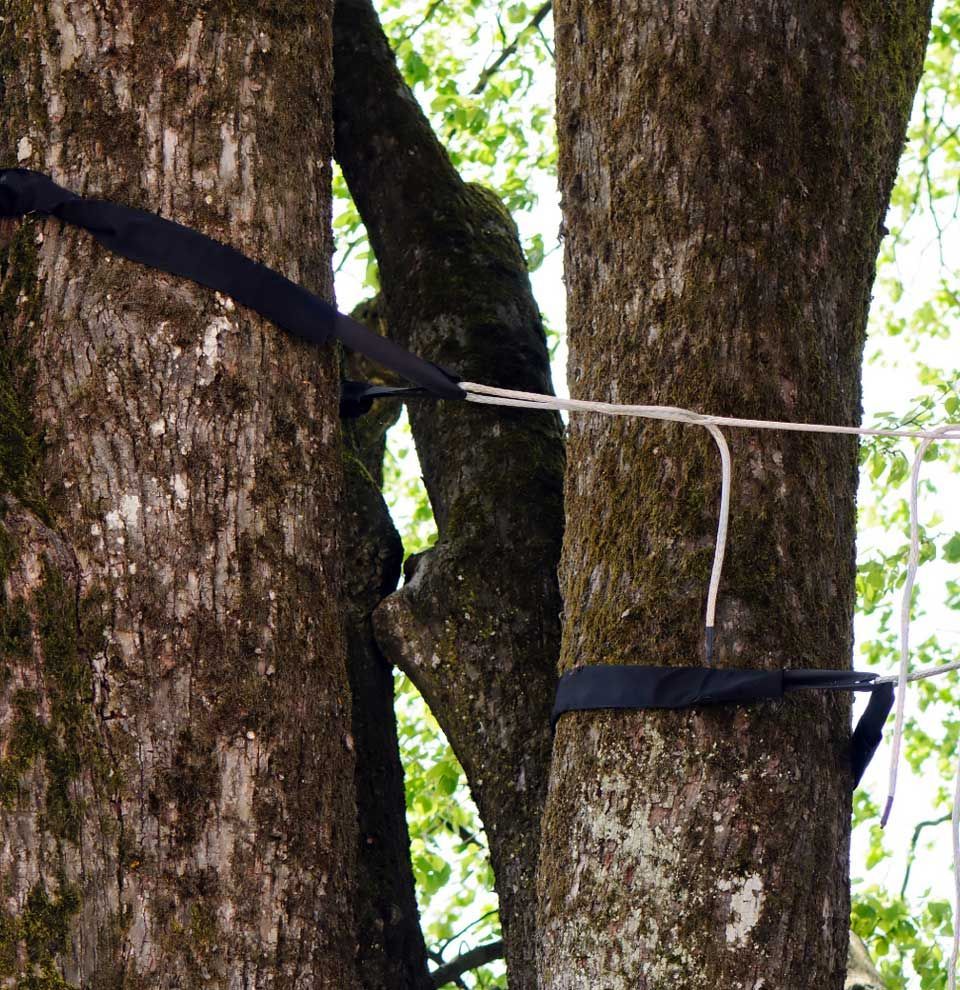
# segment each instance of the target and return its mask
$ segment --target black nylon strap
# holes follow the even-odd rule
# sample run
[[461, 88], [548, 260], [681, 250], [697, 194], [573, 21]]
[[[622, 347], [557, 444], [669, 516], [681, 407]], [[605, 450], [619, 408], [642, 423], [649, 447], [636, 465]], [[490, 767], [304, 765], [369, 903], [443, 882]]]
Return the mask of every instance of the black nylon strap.
[[447, 399], [466, 398], [454, 373], [418, 357], [338, 311], [327, 302], [273, 270], [192, 229], [147, 212], [104, 201], [81, 198], [53, 182], [47, 175], [23, 169], [0, 170], [0, 217], [18, 217], [33, 213], [48, 215], [88, 231], [104, 247], [130, 260], [185, 278], [222, 293], [263, 316], [288, 333], [318, 345], [332, 337], [418, 385], [430, 395]]
[[887, 682], [876, 686], [872, 690], [870, 700], [855, 729], [851, 741], [851, 765], [855, 787], [859, 782], [881, 741], [883, 727], [894, 703], [895, 697], [894, 684]]
[[398, 398], [402, 399], [431, 397], [430, 392], [424, 387], [403, 387], [381, 386], [344, 379], [341, 383], [340, 412], [341, 418], [356, 418], [370, 411], [373, 401], [380, 398]]
[[727, 703], [740, 704], [781, 699], [785, 693], [806, 690], [832, 690], [871, 691], [871, 698], [853, 733], [851, 741], [851, 763], [855, 787], [881, 741], [882, 729], [893, 703], [894, 691], [891, 683], [874, 684], [878, 674], [853, 671], [816, 670], [789, 670], [767, 671], [697, 667], [686, 668], [633, 665], [592, 665], [573, 669], [560, 677], [552, 717], [554, 727], [562, 714], [577, 710], [674, 709]]
[[593, 709], [679, 709], [697, 705], [779, 699], [784, 694], [783, 671], [765, 671], [695, 667], [685, 668], [633, 665], [591, 665], [573, 669], [560, 677], [552, 716], [554, 723], [566, 711]]

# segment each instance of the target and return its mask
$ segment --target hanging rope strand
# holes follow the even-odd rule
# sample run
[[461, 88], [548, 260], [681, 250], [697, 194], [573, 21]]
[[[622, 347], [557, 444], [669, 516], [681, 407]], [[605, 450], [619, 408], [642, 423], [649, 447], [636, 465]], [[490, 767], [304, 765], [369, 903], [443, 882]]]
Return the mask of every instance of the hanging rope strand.
[[912, 592], [919, 563], [919, 548], [918, 497], [919, 475], [923, 457], [933, 440], [925, 437], [915, 455], [911, 470], [909, 504], [910, 526], [910, 545], [905, 582], [901, 599], [900, 622], [900, 656], [897, 680], [897, 697], [894, 734], [892, 738], [887, 797], [881, 817], [881, 827], [885, 827], [891, 812], [896, 789], [905, 710], [905, 692], [903, 688], [906, 683], [909, 663], [909, 644]]
[[931, 430], [918, 447], [912, 463], [909, 494], [910, 544], [906, 575], [901, 602], [900, 619], [900, 659], [897, 680], [897, 698], [894, 733], [892, 739], [888, 791], [881, 819], [881, 827], [885, 826], [890, 816], [896, 789], [900, 752], [902, 744], [906, 694], [905, 688], [908, 678], [912, 594], [919, 565], [920, 549], [919, 522], [919, 481], [921, 466], [928, 450], [935, 441], [949, 435], [955, 428], [951, 424]]
[[960, 760], [958, 762], [954, 793], [951, 823], [953, 862], [954, 898], [953, 941], [948, 973], [949, 979], [949, 990], [956, 990], [956, 979], [958, 960], [960, 953]]
[[712, 664], [715, 627], [715, 615], [729, 526], [730, 494], [732, 483], [732, 459], [727, 441], [719, 425], [710, 419], [678, 407], [632, 406], [562, 399], [552, 396], [501, 389], [470, 383], [461, 383], [469, 401], [478, 403], [530, 409], [564, 409], [570, 411], [588, 411], [611, 415], [646, 418], [697, 425], [707, 429], [715, 441], [721, 460], [721, 494], [714, 557], [708, 589], [705, 617], [705, 651], [707, 664]]
[[714, 557], [708, 591], [705, 619], [706, 657], [707, 665], [712, 664], [714, 643], [716, 606], [727, 540], [730, 505], [730, 492], [732, 484], [732, 459], [726, 439], [719, 427], [713, 424], [705, 424], [706, 428], [712, 435], [718, 448], [721, 460], [721, 497]]

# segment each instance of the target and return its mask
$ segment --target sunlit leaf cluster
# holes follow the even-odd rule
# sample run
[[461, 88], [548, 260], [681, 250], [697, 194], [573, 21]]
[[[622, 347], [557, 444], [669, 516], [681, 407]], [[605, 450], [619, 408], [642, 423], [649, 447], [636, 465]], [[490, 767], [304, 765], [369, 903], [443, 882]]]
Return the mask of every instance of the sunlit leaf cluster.
[[[396, 706], [401, 754], [405, 770], [408, 825], [411, 837], [411, 855], [427, 944], [435, 963], [449, 961], [466, 948], [488, 942], [499, 936], [499, 920], [486, 839], [462, 769], [425, 703], [407, 677], [396, 675]], [[473, 987], [501, 986], [488, 967], [467, 977]]]
[[382, 0], [380, 7], [383, 23], [404, 75], [460, 173], [466, 180], [482, 182], [495, 190], [511, 211], [530, 209], [537, 202], [530, 181], [532, 172], [552, 169], [556, 155], [552, 100], [552, 49], [549, 4], [471, 0], [450, 3], [418, 0]]
[[[869, 941], [872, 956], [889, 990], [905, 990], [909, 987], [917, 987], [921, 990], [945, 990], [947, 981], [942, 939], [952, 933], [952, 907], [945, 900], [928, 900], [919, 911], [901, 897], [892, 896], [883, 888], [869, 887], [860, 890], [852, 908], [851, 924], [854, 931]], [[915, 974], [916, 980], [908, 982], [905, 974], [908, 968]]]
[[[553, 112], [553, 65], [551, 3], [414, 0], [381, 0], [377, 9], [401, 71], [463, 178], [493, 188], [513, 214], [535, 209], [538, 201], [536, 176], [553, 175], [557, 156]], [[334, 224], [337, 241], [336, 266], [340, 269], [350, 260], [364, 264], [364, 282], [373, 292], [379, 289], [375, 259], [341, 174], [334, 177]], [[545, 231], [533, 231], [524, 237], [524, 249], [531, 272], [541, 265], [545, 251]]]
[[[869, 366], [901, 372], [892, 411], [868, 411], [869, 421], [888, 426], [928, 427], [960, 419], [960, 364], [948, 342], [958, 331], [960, 272], [960, 81], [960, 4], [952, 0], [937, 5], [925, 69], [887, 221], [890, 232], [881, 250], [867, 355]], [[954, 909], [943, 898], [951, 858], [948, 819], [960, 736], [960, 684], [954, 674], [910, 687], [904, 743], [904, 763], [919, 781], [929, 812], [902, 807], [899, 812], [915, 828], [906, 850], [879, 829], [876, 802], [861, 793], [855, 803], [854, 827], [868, 841], [865, 862], [854, 864], [853, 928], [863, 936], [889, 988], [944, 988]], [[909, 473], [915, 449], [910, 443], [880, 441], [863, 445], [861, 460], [860, 555], [857, 587], [861, 614], [858, 663], [890, 672], [900, 663], [899, 610], [907, 559]], [[910, 646], [911, 670], [957, 660], [960, 628], [960, 519], [952, 513], [957, 502], [960, 454], [955, 443], [933, 445], [922, 464], [919, 506], [922, 566], [911, 604], [915, 627]], [[924, 871], [914, 868], [920, 857], [929, 865]]]

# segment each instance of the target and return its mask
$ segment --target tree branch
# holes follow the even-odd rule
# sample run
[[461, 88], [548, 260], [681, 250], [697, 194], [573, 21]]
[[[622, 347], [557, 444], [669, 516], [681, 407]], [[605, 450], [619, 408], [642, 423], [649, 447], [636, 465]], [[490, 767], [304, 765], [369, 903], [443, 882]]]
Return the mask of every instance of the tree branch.
[[886, 986], [883, 982], [871, 959], [865, 943], [859, 936], [851, 931], [847, 962], [847, 971], [844, 984], [844, 990], [885, 990]]
[[471, 93], [476, 96], [483, 91], [489, 81], [500, 69], [510, 56], [516, 52], [522, 40], [534, 30], [539, 29], [540, 25], [552, 8], [552, 0], [547, 0], [535, 13], [530, 22], [518, 32], [513, 41], [504, 47], [500, 54], [493, 64], [482, 71], [478, 81]]
[[929, 827], [933, 827], [944, 823], [950, 821], [952, 815], [948, 813], [936, 819], [922, 821], [917, 824], [914, 830], [910, 843], [905, 871], [900, 893], [901, 899], [905, 898], [908, 884], [912, 868], [916, 855], [916, 850], [920, 836], [925, 829]]
[[[555, 576], [562, 535], [563, 446], [561, 421], [554, 415], [505, 412], [458, 403], [410, 404], [411, 425], [439, 532], [438, 544], [420, 558], [415, 575], [377, 610], [374, 622], [381, 647], [411, 678], [435, 714], [463, 766], [489, 837], [512, 989], [535, 988], [535, 881], [540, 825], [551, 747], [550, 708], [555, 688], [561, 605]], [[334, 25], [336, 155], [378, 259], [391, 336], [404, 346], [475, 381], [495, 381], [529, 391], [552, 391], [546, 340], [514, 223], [498, 199], [486, 189], [463, 182], [401, 77], [369, 0], [338, 0]]]
[[[427, 990], [431, 985], [416, 900], [406, 824], [404, 783], [397, 738], [392, 670], [375, 642], [371, 618], [376, 606], [397, 586], [403, 550], [381, 493], [385, 433], [399, 415], [399, 402], [382, 402], [368, 416], [342, 422], [344, 477], [343, 500], [339, 516], [345, 558], [354, 564], [344, 572], [343, 591], [348, 668], [352, 700], [352, 736], [356, 754], [355, 779], [358, 818], [357, 883], [354, 906], [358, 929], [368, 935], [358, 940], [357, 962], [361, 988], [374, 990], [387, 986], [413, 990]], [[376, 299], [357, 308], [352, 316], [382, 333], [382, 316]], [[351, 354], [346, 360], [349, 377], [373, 378], [364, 359]]]
[[454, 960], [438, 968], [431, 974], [433, 981], [434, 990], [439, 990], [443, 987], [458, 980], [463, 974], [495, 960], [503, 958], [504, 952], [504, 945], [502, 939], [479, 946], [461, 954]]

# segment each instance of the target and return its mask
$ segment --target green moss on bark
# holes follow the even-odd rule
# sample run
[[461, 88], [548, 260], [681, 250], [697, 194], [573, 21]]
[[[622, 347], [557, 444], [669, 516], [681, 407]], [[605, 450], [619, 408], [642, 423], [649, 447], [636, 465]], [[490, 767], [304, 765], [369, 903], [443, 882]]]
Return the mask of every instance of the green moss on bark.
[[56, 970], [53, 963], [45, 963], [37, 970], [21, 977], [16, 985], [16, 990], [77, 990], [74, 984], [68, 983]]
[[35, 598], [38, 621], [38, 631], [43, 657], [44, 680], [51, 706], [51, 717], [45, 731], [43, 754], [47, 776], [46, 813], [50, 829], [60, 837], [77, 841], [82, 810], [71, 795], [71, 785], [81, 773], [83, 754], [94, 755], [86, 742], [90, 726], [89, 704], [91, 697], [90, 669], [81, 657], [79, 647], [79, 625], [76, 599], [59, 572], [48, 566]]
[[18, 963], [18, 927], [16, 919], [5, 910], [0, 909], [0, 977], [12, 976], [16, 974]]
[[75, 990], [74, 986], [66, 981], [58, 971], [55, 960], [57, 956], [65, 951], [72, 922], [80, 909], [81, 900], [78, 888], [60, 878], [57, 893], [51, 893], [43, 882], [36, 883], [28, 893], [23, 910], [17, 916], [0, 910], [0, 977], [17, 977], [14, 990]]
[[30, 349], [30, 340], [41, 320], [43, 285], [38, 273], [37, 229], [34, 223], [27, 221], [17, 227], [0, 257], [0, 494], [12, 494], [40, 515], [44, 515], [38, 472], [42, 448], [42, 433], [31, 410], [35, 380], [35, 368]]
[[72, 917], [79, 912], [80, 896], [76, 887], [62, 882], [58, 895], [52, 897], [41, 882], [33, 887], [28, 895], [25, 909], [19, 919], [19, 935], [26, 945], [29, 960], [34, 963], [46, 963], [65, 949]]
[[12, 698], [13, 717], [5, 756], [0, 763], [0, 804], [6, 807], [14, 807], [19, 791], [19, 783], [21, 778], [45, 750], [47, 730], [38, 717], [39, 697], [35, 691], [18, 690]]
[[77, 842], [83, 808], [73, 795], [73, 785], [83, 769], [95, 774], [101, 769], [102, 757], [97, 746], [91, 744], [94, 730], [91, 706], [92, 692], [90, 669], [85, 656], [88, 645], [84, 637], [99, 638], [99, 626], [95, 623], [83, 628], [80, 616], [89, 610], [90, 600], [79, 603], [59, 571], [45, 564], [42, 579], [29, 609], [25, 604], [6, 605], [0, 618], [0, 629], [6, 646], [10, 643], [23, 659], [30, 655], [35, 634], [41, 652], [43, 697], [36, 690], [18, 689], [12, 697], [13, 716], [8, 733], [4, 757], [0, 762], [0, 804], [14, 808], [19, 798], [21, 778], [40, 760], [43, 764], [46, 782], [44, 816], [46, 825], [58, 838]]
[[171, 803], [178, 811], [173, 833], [176, 840], [189, 846], [197, 840], [207, 820], [209, 805], [220, 796], [220, 778], [215, 746], [215, 736], [210, 733], [200, 733], [193, 727], [188, 727], [181, 732], [170, 768], [159, 772], [156, 791], [159, 801]]

